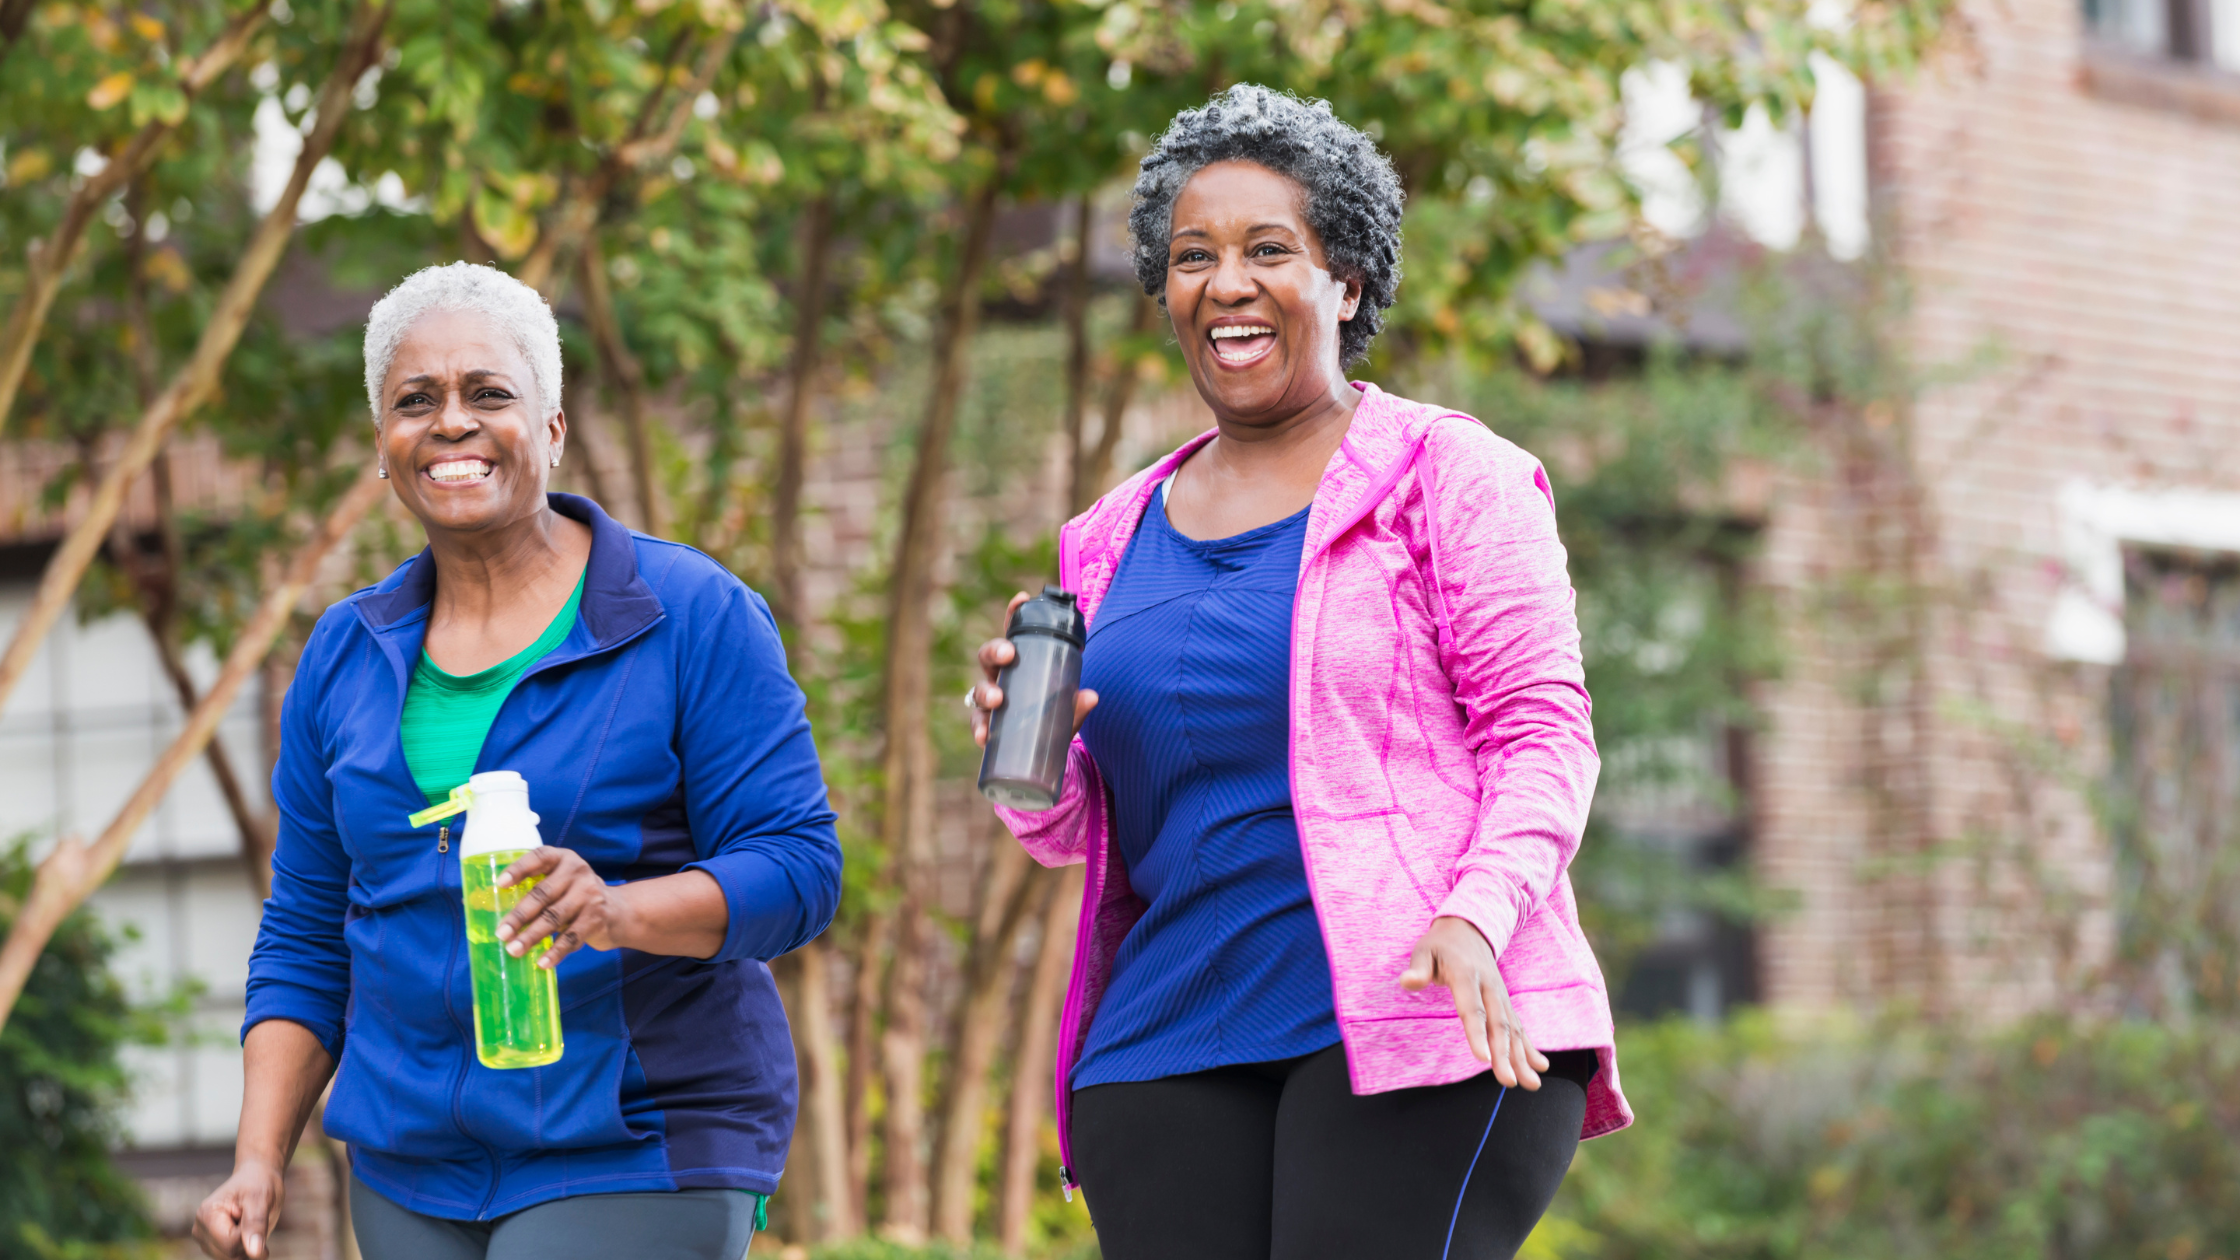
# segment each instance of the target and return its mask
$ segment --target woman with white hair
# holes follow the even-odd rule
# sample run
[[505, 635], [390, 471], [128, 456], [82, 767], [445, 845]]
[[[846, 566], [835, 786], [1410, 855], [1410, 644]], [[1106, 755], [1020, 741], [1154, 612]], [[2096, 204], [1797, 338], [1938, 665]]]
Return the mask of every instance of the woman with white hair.
[[[282, 749], [272, 786], [281, 821], [272, 884], [248, 978], [244, 1096], [233, 1176], [200, 1207], [195, 1235], [212, 1257], [264, 1257], [281, 1208], [284, 1169], [320, 1093], [333, 1081], [323, 1128], [351, 1145], [350, 1200], [357, 1240], [368, 1260], [641, 1256], [737, 1260], [783, 1167], [797, 1101], [789, 1030], [766, 962], [820, 933], [837, 905], [841, 859], [803, 704], [764, 601], [701, 552], [623, 529], [587, 499], [546, 491], [565, 446], [558, 326], [536, 292], [493, 268], [459, 263], [416, 272], [373, 308], [364, 345], [380, 472], [425, 530], [428, 547], [381, 582], [330, 607], [312, 634], [284, 703]], [[455, 824], [416, 826], [408, 819], [483, 770], [523, 774], [545, 844], [509, 867], [504, 881], [538, 880], [495, 933], [508, 951], [556, 971], [566, 1052], [549, 1066], [495, 1070], [478, 1060]]]

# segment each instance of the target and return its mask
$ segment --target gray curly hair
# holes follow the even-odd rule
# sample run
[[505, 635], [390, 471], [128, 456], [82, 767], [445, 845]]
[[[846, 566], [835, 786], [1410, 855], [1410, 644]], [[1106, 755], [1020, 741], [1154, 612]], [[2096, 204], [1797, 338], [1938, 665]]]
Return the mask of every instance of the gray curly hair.
[[1137, 276], [1147, 294], [1163, 302], [1173, 202], [1192, 176], [1205, 166], [1231, 159], [1249, 160], [1294, 180], [1306, 193], [1306, 220], [1320, 238], [1333, 275], [1360, 283], [1362, 298], [1352, 319], [1339, 326], [1341, 361], [1348, 368], [1361, 360], [1383, 325], [1382, 313], [1394, 303], [1401, 278], [1401, 220], [1405, 194], [1392, 163], [1366, 134], [1337, 118], [1327, 100], [1308, 100], [1253, 84], [1239, 84], [1212, 98], [1206, 105], [1179, 113], [1142, 160], [1129, 221]]
[[398, 348], [414, 323], [427, 314], [442, 311], [474, 312], [488, 318], [512, 339], [528, 362], [544, 419], [561, 410], [562, 354], [557, 321], [543, 297], [527, 284], [496, 268], [462, 261], [421, 269], [405, 278], [373, 307], [366, 327], [363, 353], [369, 404], [376, 424], [382, 419], [382, 387]]

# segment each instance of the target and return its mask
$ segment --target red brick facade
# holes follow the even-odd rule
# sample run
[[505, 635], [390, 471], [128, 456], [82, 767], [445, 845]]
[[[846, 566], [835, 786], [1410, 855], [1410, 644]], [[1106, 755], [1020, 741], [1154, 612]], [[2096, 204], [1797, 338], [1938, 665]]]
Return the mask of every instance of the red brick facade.
[[[2114, 920], [2112, 849], [2082, 789], [2105, 770], [2110, 668], [2061, 658], [2048, 644], [2057, 593], [2077, 576], [2062, 543], [2064, 485], [2187, 488], [2240, 495], [2240, 136], [2239, 79], [2160, 68], [2091, 51], [2077, 0], [1967, 4], [1968, 45], [1901, 90], [1874, 94], [1869, 143], [1879, 242], [1903, 280], [1902, 346], [1924, 384], [1906, 407], [1856, 418], [1861, 439], [1903, 453], [1878, 473], [1834, 459], [1783, 497], [1771, 520], [1762, 578], [1783, 595], [1792, 631], [1788, 671], [1763, 697], [1768, 730], [1758, 742], [1757, 861], [1768, 884], [1797, 892], [1799, 906], [1760, 937], [1763, 990], [1772, 1003], [1804, 1011], [1887, 1001], [1986, 1016], [2071, 1000], [2109, 954]], [[1870, 598], [1859, 579], [1870, 570], [1882, 579]]]

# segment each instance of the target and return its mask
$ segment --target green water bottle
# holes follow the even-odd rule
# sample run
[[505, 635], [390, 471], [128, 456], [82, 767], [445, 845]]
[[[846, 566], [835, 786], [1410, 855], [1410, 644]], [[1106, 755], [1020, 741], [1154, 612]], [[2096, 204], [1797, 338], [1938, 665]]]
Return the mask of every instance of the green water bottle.
[[515, 860], [541, 845], [537, 815], [529, 809], [527, 782], [516, 772], [500, 770], [477, 774], [445, 805], [414, 815], [416, 826], [442, 811], [455, 812], [463, 802], [467, 818], [459, 848], [465, 920], [473, 995], [476, 1054], [484, 1066], [501, 1069], [544, 1066], [560, 1060], [563, 1049], [556, 971], [536, 966], [534, 960], [550, 946], [549, 939], [535, 943], [516, 958], [495, 935], [499, 925], [539, 880], [535, 877], [500, 889], [497, 879]]

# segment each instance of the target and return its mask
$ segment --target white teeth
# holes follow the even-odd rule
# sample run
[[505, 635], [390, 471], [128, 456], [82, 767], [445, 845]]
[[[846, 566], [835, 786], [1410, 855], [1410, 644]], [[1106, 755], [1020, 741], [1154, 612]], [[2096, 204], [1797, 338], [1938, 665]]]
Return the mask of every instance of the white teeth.
[[490, 464], [479, 460], [449, 461], [432, 466], [429, 470], [429, 476], [436, 481], [465, 481], [479, 479], [489, 472]]
[[1217, 340], [1265, 335], [1273, 335], [1273, 329], [1265, 326], [1220, 326], [1212, 329], [1210, 335], [1212, 339]]

